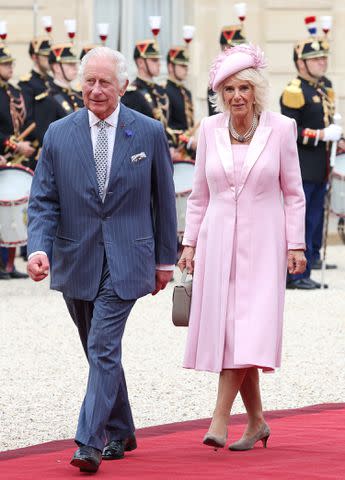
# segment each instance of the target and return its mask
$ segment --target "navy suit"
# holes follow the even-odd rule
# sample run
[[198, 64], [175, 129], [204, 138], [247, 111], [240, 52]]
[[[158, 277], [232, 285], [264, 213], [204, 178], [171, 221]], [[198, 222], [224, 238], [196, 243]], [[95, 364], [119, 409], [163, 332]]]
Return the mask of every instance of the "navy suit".
[[[51, 288], [62, 291], [72, 317], [78, 328], [90, 367], [87, 391], [80, 414], [76, 441], [101, 449], [108, 440], [123, 438], [134, 431], [121, 360], [121, 340], [127, 318], [136, 299], [154, 291], [156, 264], [174, 264], [176, 256], [176, 223], [175, 198], [170, 155], [163, 127], [159, 122], [121, 105], [116, 135], [108, 188], [104, 201], [99, 197], [87, 109], [82, 109], [50, 125], [45, 137], [42, 151], [33, 181], [29, 205], [28, 254], [40, 250], [46, 252], [51, 262]], [[142, 152], [146, 155], [140, 161], [133, 161], [132, 156]]]

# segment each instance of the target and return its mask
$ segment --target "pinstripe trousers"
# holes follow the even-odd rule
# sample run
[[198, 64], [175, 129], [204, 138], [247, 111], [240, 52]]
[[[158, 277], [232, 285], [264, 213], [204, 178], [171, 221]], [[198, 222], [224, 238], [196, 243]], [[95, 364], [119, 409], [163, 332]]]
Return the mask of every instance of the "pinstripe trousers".
[[81, 341], [89, 363], [89, 373], [86, 394], [80, 412], [75, 440], [77, 444], [88, 445], [101, 450], [108, 441], [123, 439], [134, 433], [134, 426], [121, 359], [121, 342], [125, 327], [126, 321], [136, 300], [124, 300], [118, 297], [114, 291], [107, 262], [105, 257], [99, 291], [94, 301], [87, 301], [69, 298], [64, 295], [65, 301], [71, 316], [78, 329]]

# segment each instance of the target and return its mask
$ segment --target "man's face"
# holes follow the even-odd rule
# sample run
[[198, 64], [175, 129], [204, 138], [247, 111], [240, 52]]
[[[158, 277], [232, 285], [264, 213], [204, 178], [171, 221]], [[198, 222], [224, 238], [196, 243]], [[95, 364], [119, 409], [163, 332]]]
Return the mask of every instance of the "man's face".
[[175, 65], [175, 75], [177, 79], [177, 80], [182, 81], [186, 80], [188, 73], [188, 66], [186, 65]]
[[7, 81], [11, 79], [13, 75], [13, 62], [8, 62], [0, 64], [0, 76], [3, 81]]
[[146, 60], [147, 64], [148, 72], [152, 77], [156, 77], [159, 76], [160, 72], [160, 59], [158, 58], [149, 58]]
[[50, 66], [48, 60], [48, 56], [40, 55], [36, 55], [38, 56], [34, 56], [34, 62], [37, 66], [40, 72], [45, 75], [49, 72], [50, 68]]
[[92, 57], [86, 64], [82, 81], [82, 90], [84, 103], [86, 107], [102, 120], [108, 117], [116, 108], [119, 102], [119, 97], [123, 96], [128, 84], [128, 80], [124, 86], [120, 88], [116, 73], [116, 66], [112, 59]]
[[312, 58], [306, 60], [306, 65], [311, 75], [316, 78], [320, 78], [325, 75], [328, 65], [328, 59], [325, 55], [324, 57]]
[[64, 73], [65, 76], [68, 81], [71, 82], [77, 78], [78, 72], [78, 64], [76, 63], [63, 63], [62, 65]]

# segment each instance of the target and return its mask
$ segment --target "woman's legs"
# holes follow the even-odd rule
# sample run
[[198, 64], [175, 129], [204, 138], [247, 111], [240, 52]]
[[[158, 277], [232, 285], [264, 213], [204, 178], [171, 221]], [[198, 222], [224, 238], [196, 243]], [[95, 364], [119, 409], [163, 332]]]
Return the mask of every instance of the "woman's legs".
[[248, 415], [248, 424], [243, 436], [251, 436], [257, 432], [265, 422], [264, 420], [262, 406], [259, 382], [259, 375], [257, 367], [254, 367], [247, 369], [246, 374], [242, 382], [240, 389], [240, 393]]
[[219, 377], [218, 392], [216, 404], [211, 424], [208, 432], [221, 437], [226, 435], [230, 412], [234, 401], [246, 375], [247, 369], [225, 369], [220, 373]]

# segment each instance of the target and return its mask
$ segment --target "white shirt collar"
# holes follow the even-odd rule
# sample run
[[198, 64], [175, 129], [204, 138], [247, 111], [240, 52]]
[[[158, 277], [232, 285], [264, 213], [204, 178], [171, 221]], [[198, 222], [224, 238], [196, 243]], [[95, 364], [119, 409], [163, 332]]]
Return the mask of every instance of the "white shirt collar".
[[[115, 128], [117, 127], [119, 114], [120, 110], [120, 102], [119, 102], [116, 108], [112, 113], [111, 115], [104, 119], [108, 124]], [[88, 110], [89, 124], [90, 128], [96, 125], [100, 120], [92, 111]]]

